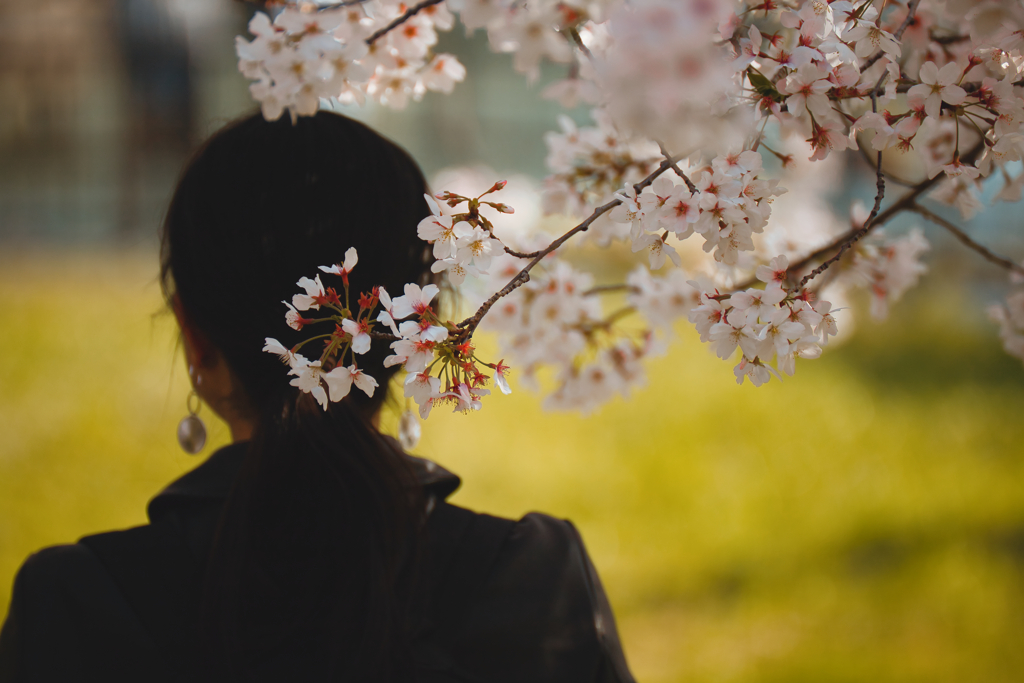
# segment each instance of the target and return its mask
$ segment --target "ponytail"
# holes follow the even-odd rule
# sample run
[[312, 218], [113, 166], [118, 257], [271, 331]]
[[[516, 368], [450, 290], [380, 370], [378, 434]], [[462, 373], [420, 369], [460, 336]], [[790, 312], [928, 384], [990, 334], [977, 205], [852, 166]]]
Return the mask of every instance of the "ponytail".
[[[265, 416], [249, 445], [248, 456], [221, 515], [206, 575], [202, 617], [208, 669], [229, 679], [251, 680], [256, 672], [299, 666], [292, 658], [303, 651], [310, 656], [306, 666], [328, 667], [309, 671], [310, 680], [381, 681], [411, 681], [414, 674], [409, 649], [410, 590], [419, 550], [418, 539], [425, 507], [412, 470], [401, 453], [390, 447], [348, 402], [336, 403], [325, 413], [305, 394], [286, 412]], [[287, 662], [273, 659], [287, 655]]]

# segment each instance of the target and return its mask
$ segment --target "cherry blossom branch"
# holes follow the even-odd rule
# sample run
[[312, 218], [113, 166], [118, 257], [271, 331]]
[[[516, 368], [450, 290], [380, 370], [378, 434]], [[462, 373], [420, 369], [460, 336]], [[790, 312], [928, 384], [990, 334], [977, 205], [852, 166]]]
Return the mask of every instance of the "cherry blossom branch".
[[[901, 25], [893, 35], [897, 42], [901, 41], [902, 36], [914, 19], [920, 0], [911, 0], [908, 5], [908, 13]], [[880, 50], [867, 60], [861, 70], [862, 73], [873, 65], [885, 54], [884, 51]]]
[[632, 293], [637, 293], [640, 291], [638, 287], [625, 283], [619, 283], [615, 284], [603, 285], [593, 287], [583, 292], [581, 296], [590, 296], [607, 293], [611, 293], [625, 291]]
[[[801, 258], [790, 265], [790, 270], [796, 272], [837, 249], [842, 249], [845, 244], [856, 236], [855, 242], [872, 230], [884, 224], [903, 211], [909, 210], [911, 206], [916, 204], [916, 199], [929, 190], [943, 178], [945, 174], [941, 173], [916, 185], [908, 192], [891, 205], [878, 213], [873, 222], [866, 222], [860, 227], [852, 229], [836, 238], [828, 244]], [[961, 157], [964, 163], [971, 163], [981, 152], [985, 144], [983, 139], [966, 154]], [[759, 282], [754, 276], [731, 289], [737, 291], [754, 286]]]
[[670, 168], [683, 180], [692, 194], [697, 193], [697, 188], [686, 174], [681, 170], [677, 164], [677, 160], [669, 153], [664, 145], [660, 142], [657, 143], [662, 154], [670, 163], [669, 169]]
[[970, 41], [970, 36], [962, 34], [954, 34], [943, 36], [936, 35], [931, 31], [929, 31], [929, 40], [940, 45], [950, 45], [962, 42]]
[[[342, 1], [329, 4], [319, 5], [315, 6], [317, 11], [342, 8], [366, 3], [369, 0], [342, 0]], [[269, 6], [282, 4], [278, 1], [272, 0], [239, 0], [244, 4], [254, 5], [263, 9], [265, 9]]]
[[956, 225], [926, 208], [916, 203], [912, 203], [908, 206], [908, 210], [918, 214], [952, 233], [964, 245], [973, 250], [992, 263], [1024, 276], [1024, 266], [1014, 262], [993, 252], [986, 247], [975, 241]]
[[371, 45], [377, 40], [404, 23], [421, 11], [431, 6], [439, 4], [445, 0], [423, 0], [423, 1], [408, 8], [404, 13], [382, 28], [370, 35], [365, 41], [367, 45]]
[[826, 270], [832, 265], [840, 260], [847, 250], [874, 228], [874, 221], [878, 216], [885, 192], [885, 181], [882, 169], [882, 154], [880, 150], [877, 154], [876, 175], [876, 194], [870, 214], [861, 228], [855, 231], [840, 247], [836, 254], [825, 261], [802, 278], [799, 283], [799, 288], [803, 289], [809, 281]]
[[521, 252], [514, 250], [507, 246], [503, 245], [504, 250], [506, 253], [518, 258], [525, 259], [531, 259], [535, 257], [541, 253], [539, 251], [531, 252]]
[[589, 60], [593, 61], [594, 57], [592, 52], [585, 44], [581, 36], [576, 28], [571, 28], [568, 32], [572, 41]]
[[[915, 186], [915, 184], [900, 177], [895, 175], [888, 171], [882, 171], [888, 181], [904, 187], [911, 188]], [[871, 159], [869, 152], [858, 144], [858, 149], [865, 162], [869, 164], [873, 172], [877, 173], [878, 169], [875, 164], [875, 161]]]
[[[598, 218], [623, 202], [617, 198], [595, 209], [591, 215], [567, 232], [552, 242], [545, 249], [538, 251], [531, 261], [500, 290], [487, 299], [477, 310], [474, 315], [457, 324], [463, 331], [462, 336], [467, 338], [471, 336], [489, 310], [502, 298], [507, 296], [530, 280], [530, 271], [548, 255], [556, 250], [575, 235], [586, 231]], [[676, 163], [672, 158], [666, 158], [651, 174], [633, 186], [637, 194], [650, 185], [660, 176]]]
[[585, 333], [592, 333], [597, 330], [603, 330], [607, 331], [611, 329], [615, 322], [636, 312], [635, 306], [626, 306], [615, 311], [601, 320], [580, 325], [578, 329]]

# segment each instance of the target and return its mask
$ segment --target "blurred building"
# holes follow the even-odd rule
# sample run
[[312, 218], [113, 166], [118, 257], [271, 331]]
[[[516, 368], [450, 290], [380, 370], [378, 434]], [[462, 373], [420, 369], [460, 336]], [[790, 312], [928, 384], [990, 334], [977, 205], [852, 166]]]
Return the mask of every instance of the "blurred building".
[[227, 82], [217, 75], [235, 69], [231, 37], [244, 27], [244, 10], [240, 4], [178, 0], [38, 0], [30, 3], [0, 0], [0, 209], [0, 240], [86, 242], [115, 237], [132, 241], [141, 232], [151, 236], [179, 167], [202, 132], [196, 125], [221, 111], [237, 111], [247, 98], [244, 81]]
[[[231, 0], [0, 0], [0, 243], [146, 243], [152, 241], [181, 167], [194, 145], [229, 120], [254, 109], [245, 80], [238, 72], [233, 38], [243, 33], [254, 6]], [[491, 53], [483, 31], [469, 37], [461, 27], [441, 35], [437, 51], [457, 53], [470, 73], [451, 95], [430, 94], [401, 112], [372, 106], [345, 109], [345, 113], [362, 119], [409, 149], [430, 176], [440, 168], [484, 162], [499, 173], [545, 174], [543, 132], [557, 127], [558, 105], [538, 97], [545, 81], [558, 77], [565, 67], [547, 68], [540, 84], [532, 86], [510, 68], [511, 56]], [[589, 120], [585, 109], [573, 114], [583, 122]]]

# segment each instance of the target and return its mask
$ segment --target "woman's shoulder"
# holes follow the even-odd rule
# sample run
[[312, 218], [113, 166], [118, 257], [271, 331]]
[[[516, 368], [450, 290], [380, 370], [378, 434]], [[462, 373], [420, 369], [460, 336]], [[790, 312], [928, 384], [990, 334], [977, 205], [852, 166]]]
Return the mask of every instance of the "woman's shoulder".
[[571, 522], [533, 511], [516, 521], [470, 511], [446, 503], [433, 510], [428, 528], [427, 564], [436, 581], [431, 616], [439, 639], [446, 641], [443, 648], [466, 674], [496, 681], [506, 680], [631, 682], [611, 608], [579, 533]]
[[15, 579], [9, 612], [0, 635], [0, 680], [79, 680], [80, 673], [117, 660], [118, 669], [154, 680], [152, 663], [157, 657], [155, 645], [140, 624], [132, 608], [99, 559], [86, 545], [79, 543], [45, 548], [33, 554], [24, 562]]
[[[50, 622], [57, 621], [75, 613], [90, 613], [107, 614], [120, 612], [118, 603], [125, 603], [99, 558], [85, 544], [78, 543], [48, 547], [34, 553], [27, 558], [16, 575], [12, 594], [11, 615], [15, 614], [22, 603], [31, 603], [33, 612], [18, 616], [32, 617]], [[32, 623], [26, 620], [21, 627], [31, 627]], [[128, 609], [124, 614], [131, 614]]]

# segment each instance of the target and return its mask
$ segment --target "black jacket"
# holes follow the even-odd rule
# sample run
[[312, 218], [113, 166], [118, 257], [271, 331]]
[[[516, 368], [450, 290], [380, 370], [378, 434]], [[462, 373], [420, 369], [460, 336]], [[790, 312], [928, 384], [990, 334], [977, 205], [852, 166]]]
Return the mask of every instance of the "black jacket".
[[[194, 627], [200, 581], [212, 541], [214, 525], [247, 449], [241, 443], [217, 451], [206, 462], [170, 485], [149, 503], [147, 526], [83, 538], [78, 544], [50, 547], [30, 556], [16, 576], [10, 612], [0, 634], [0, 683], [39, 681], [186, 681], [196, 679]], [[461, 484], [459, 478], [427, 460], [411, 459], [431, 505], [426, 538], [429, 595], [412, 645], [420, 683], [631, 683], [608, 601], [576, 530], [570, 522], [531, 512], [517, 522], [466, 511], [444, 501]], [[283, 652], [280, 663], [283, 681], [304, 680], [302, 665]]]

